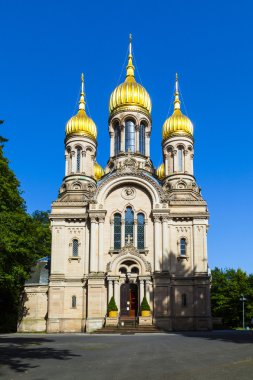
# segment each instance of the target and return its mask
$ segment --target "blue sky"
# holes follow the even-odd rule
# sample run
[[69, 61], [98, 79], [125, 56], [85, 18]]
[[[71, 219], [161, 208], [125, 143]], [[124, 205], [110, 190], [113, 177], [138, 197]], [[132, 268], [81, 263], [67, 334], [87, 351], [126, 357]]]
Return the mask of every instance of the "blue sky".
[[0, 5], [1, 20], [0, 27], [1, 38], [0, 45], [0, 118], [5, 120], [0, 133], [9, 139], [5, 153], [20, 182], [29, 212], [50, 209], [50, 204], [55, 199], [64, 174], [64, 131], [67, 120], [75, 113], [80, 87], [80, 73], [84, 71], [89, 114], [96, 123], [98, 130], [98, 162], [105, 167], [109, 155], [108, 118], [108, 104], [110, 93], [124, 78], [121, 74], [126, 56], [129, 32], [133, 34], [134, 65], [138, 67], [137, 79], [141, 81], [150, 94], [153, 104], [153, 128], [151, 138], [151, 158], [157, 167], [161, 162], [161, 128], [168, 114], [173, 92], [175, 72], [179, 72], [179, 82], [187, 112], [195, 127], [195, 174], [211, 214], [208, 241], [210, 267], [240, 267], [252, 274], [252, 187], [253, 183], [251, 142], [253, 137], [252, 116], [253, 61], [252, 36], [252, 19], [253, 5], [251, 1], [184, 0], [178, 1], [141, 1], [131, 2], [111, 1], [45, 0], [5, 1], [1, 0]]

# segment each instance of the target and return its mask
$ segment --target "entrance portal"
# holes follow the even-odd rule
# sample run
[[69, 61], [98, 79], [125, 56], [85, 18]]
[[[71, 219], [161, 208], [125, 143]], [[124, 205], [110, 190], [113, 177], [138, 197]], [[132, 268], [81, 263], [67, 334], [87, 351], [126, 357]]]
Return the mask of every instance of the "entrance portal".
[[138, 288], [137, 284], [126, 283], [121, 285], [120, 292], [120, 310], [121, 316], [123, 316], [136, 317], [138, 313]]

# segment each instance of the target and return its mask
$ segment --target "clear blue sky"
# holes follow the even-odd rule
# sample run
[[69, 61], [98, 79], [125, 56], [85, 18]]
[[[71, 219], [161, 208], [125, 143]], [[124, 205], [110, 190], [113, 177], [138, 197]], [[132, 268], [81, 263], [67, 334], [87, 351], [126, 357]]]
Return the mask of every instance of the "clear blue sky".
[[50, 209], [51, 202], [55, 199], [64, 174], [64, 135], [65, 123], [75, 112], [80, 86], [80, 72], [85, 72], [87, 98], [90, 114], [98, 127], [98, 162], [105, 166], [109, 154], [108, 119], [108, 101], [111, 92], [118, 83], [126, 55], [129, 31], [133, 33], [134, 58], [143, 84], [150, 94], [153, 104], [153, 122], [151, 156], [156, 167], [161, 163], [161, 128], [167, 116], [173, 92], [175, 71], [179, 73], [180, 86], [188, 114], [195, 126], [195, 176], [208, 203], [211, 216], [208, 239], [210, 267], [241, 267], [249, 273], [253, 273], [252, 226], [252, 189], [253, 183], [251, 146], [253, 135], [252, 95], [253, 81], [252, 17], [253, 9], [252, 1], [214, 0], [149, 1], [125, 2], [106, 0], [89, 1], [9, 0], [1, 1], [0, 46], [0, 118], [6, 120], [0, 132], [9, 139], [5, 152], [20, 182], [29, 211]]

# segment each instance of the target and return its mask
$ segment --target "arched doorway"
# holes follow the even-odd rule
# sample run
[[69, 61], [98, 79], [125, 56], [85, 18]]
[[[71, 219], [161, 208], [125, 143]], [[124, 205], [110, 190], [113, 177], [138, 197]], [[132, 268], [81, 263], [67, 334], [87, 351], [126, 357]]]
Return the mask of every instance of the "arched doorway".
[[123, 284], [122, 284], [120, 288], [120, 315], [123, 316], [136, 317], [138, 314], [138, 288], [137, 284], [127, 282]]

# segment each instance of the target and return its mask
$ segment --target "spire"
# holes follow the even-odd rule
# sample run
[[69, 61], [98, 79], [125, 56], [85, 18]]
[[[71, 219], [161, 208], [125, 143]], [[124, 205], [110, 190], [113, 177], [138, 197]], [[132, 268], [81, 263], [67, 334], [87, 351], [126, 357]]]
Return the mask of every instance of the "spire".
[[131, 82], [135, 82], [134, 71], [135, 69], [132, 62], [132, 35], [130, 32], [129, 39], [129, 49], [128, 60], [126, 76], [126, 81]]
[[79, 104], [79, 110], [85, 110], [85, 104], [84, 95], [85, 97], [84, 90], [84, 75], [82, 72], [81, 77], [81, 90]]
[[178, 74], [176, 73], [175, 89], [175, 94], [174, 92], [175, 97], [174, 104], [174, 110], [180, 110], [180, 102], [181, 104], [179, 97], [178, 79]]

